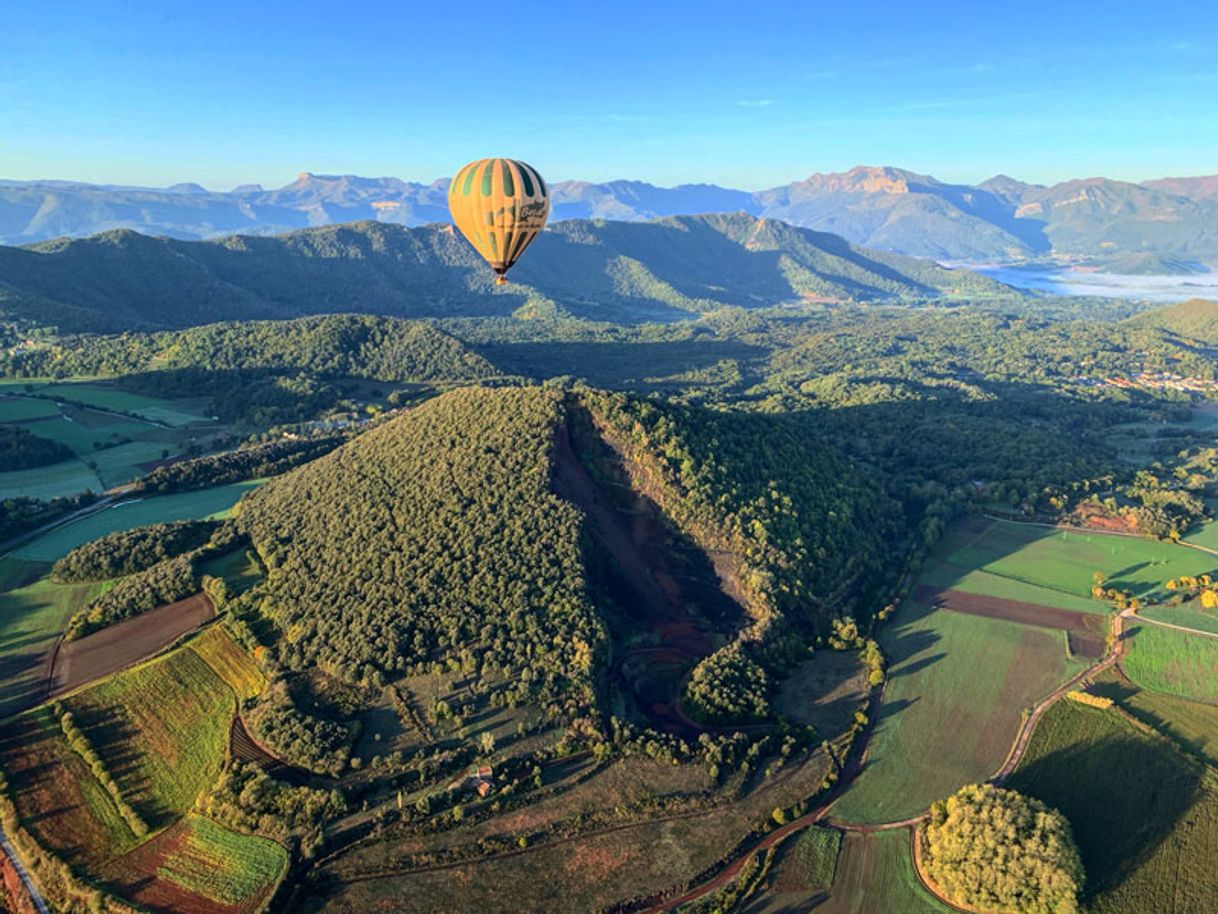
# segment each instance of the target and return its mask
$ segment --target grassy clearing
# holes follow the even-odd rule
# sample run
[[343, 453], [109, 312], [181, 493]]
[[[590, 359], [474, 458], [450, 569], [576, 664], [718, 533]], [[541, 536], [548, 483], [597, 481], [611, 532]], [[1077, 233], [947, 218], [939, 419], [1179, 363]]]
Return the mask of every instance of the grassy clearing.
[[202, 574], [221, 578], [226, 581], [230, 594], [238, 594], [243, 593], [263, 578], [262, 571], [251, 550], [239, 549], [219, 556], [204, 563], [200, 569]]
[[[1103, 570], [1112, 585], [1132, 592], [1145, 600], [1165, 599], [1171, 595], [1161, 585], [1171, 577], [1214, 573], [1218, 565], [1218, 556], [1167, 543], [1136, 537], [1075, 532], [995, 520], [945, 556], [948, 562], [966, 569], [981, 569], [994, 575], [1083, 598], [1089, 597], [1093, 572]], [[1101, 609], [1092, 603], [1092, 612]]]
[[15, 550], [11, 556], [22, 560], [52, 562], [65, 555], [75, 547], [115, 531], [152, 523], [225, 516], [244, 493], [259, 485], [258, 481], [247, 481], [198, 491], [131, 500], [103, 510], [51, 531]]
[[826, 902], [816, 908], [817, 914], [879, 914], [884, 911], [893, 914], [951, 914], [954, 910], [939, 902], [923, 888], [913, 868], [909, 832], [905, 829], [867, 834], [848, 833], [843, 840], [833, 887]]
[[790, 720], [814, 726], [822, 738], [832, 738], [844, 732], [853, 722], [854, 715], [865, 703], [868, 689], [867, 676], [856, 652], [818, 651], [815, 656], [801, 663], [780, 684], [775, 700], [775, 707], [779, 713]]
[[192, 815], [184, 819], [182, 835], [157, 869], [157, 877], [223, 904], [237, 905], [278, 882], [286, 870], [288, 860], [285, 850], [277, 843], [268, 839], [234, 832], [204, 817]]
[[998, 768], [1006, 756], [1021, 719], [1021, 713], [1068, 678], [1081, 666], [1067, 658], [1062, 634], [1003, 621], [941, 610], [930, 610], [910, 600], [881, 631], [881, 643], [892, 665], [863, 771], [834, 808], [833, 818], [846, 822], [871, 823], [900, 820], [923, 812], [932, 803], [968, 783], [984, 780]]
[[188, 647], [120, 673], [64, 700], [117, 782], [124, 797], [154, 829], [189, 811], [200, 793], [215, 782], [227, 752], [229, 728], [236, 706], [234, 694], [222, 678], [197, 654]]
[[[63, 585], [40, 579], [32, 583], [0, 594], [0, 719], [33, 704], [43, 696], [50, 654], [69, 617], [103, 590], [106, 585], [97, 583]], [[6, 566], [13, 582], [20, 582], [37, 569], [47, 570], [47, 566], [16, 562], [6, 558]]]
[[1102, 710], [1062, 701], [1049, 710], [1038, 725], [1024, 757], [1008, 785], [1061, 810], [1071, 822], [1087, 874], [1085, 909], [1096, 914], [1126, 914], [1137, 911], [1170, 914], [1218, 910], [1218, 883], [1213, 878], [1213, 853], [1218, 841], [1218, 785], [1213, 772], [1177, 751], [1168, 740], [1136, 726], [1114, 710]]
[[1134, 627], [1132, 641], [1128, 654], [1122, 663], [1125, 672], [1133, 682], [1146, 688], [1196, 700], [1218, 703], [1218, 638], [1184, 633], [1152, 625], [1143, 624]]

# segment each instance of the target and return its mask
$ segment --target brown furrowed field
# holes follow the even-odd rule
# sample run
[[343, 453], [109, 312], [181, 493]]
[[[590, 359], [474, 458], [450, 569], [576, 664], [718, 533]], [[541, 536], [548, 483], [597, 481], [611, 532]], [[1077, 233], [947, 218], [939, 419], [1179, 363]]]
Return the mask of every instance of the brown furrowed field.
[[197, 628], [216, 614], [210, 598], [201, 593], [114, 624], [78, 640], [61, 643], [55, 657], [51, 689], [51, 696], [63, 695], [83, 685], [105, 677], [154, 655], [170, 645], [183, 635]]

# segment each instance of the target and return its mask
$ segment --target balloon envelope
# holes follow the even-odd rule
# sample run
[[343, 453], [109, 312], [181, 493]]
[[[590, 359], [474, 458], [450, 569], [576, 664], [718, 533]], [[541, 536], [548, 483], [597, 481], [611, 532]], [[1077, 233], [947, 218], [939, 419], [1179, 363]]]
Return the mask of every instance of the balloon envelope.
[[502, 158], [488, 158], [469, 163], [458, 172], [449, 188], [449, 207], [455, 225], [499, 275], [500, 280], [544, 227], [550, 210], [549, 190], [539, 173], [524, 162]]

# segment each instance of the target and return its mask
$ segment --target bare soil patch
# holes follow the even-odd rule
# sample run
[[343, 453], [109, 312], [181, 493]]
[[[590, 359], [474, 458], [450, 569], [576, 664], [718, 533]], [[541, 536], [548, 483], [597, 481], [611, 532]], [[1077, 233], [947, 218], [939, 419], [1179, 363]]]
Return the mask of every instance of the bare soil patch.
[[952, 589], [941, 590], [927, 585], [919, 585], [913, 598], [925, 605], [957, 612], [1005, 620], [1027, 625], [1061, 630], [1069, 633], [1072, 652], [1080, 656], [1097, 659], [1103, 656], [1106, 616], [1079, 612], [990, 596], [974, 594]]
[[210, 598], [200, 593], [120, 622], [75, 641], [61, 643], [56, 653], [50, 676], [50, 696], [63, 694], [87, 683], [111, 674], [156, 654], [185, 634], [199, 627], [215, 615], [215, 609]]

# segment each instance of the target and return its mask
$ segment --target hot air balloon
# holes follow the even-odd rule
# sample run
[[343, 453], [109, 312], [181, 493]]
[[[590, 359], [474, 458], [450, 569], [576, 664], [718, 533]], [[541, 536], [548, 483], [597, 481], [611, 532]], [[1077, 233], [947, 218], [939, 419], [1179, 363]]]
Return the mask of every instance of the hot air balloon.
[[544, 227], [550, 208], [548, 188], [538, 172], [526, 163], [506, 158], [488, 158], [469, 163], [458, 172], [450, 185], [448, 198], [451, 215], [457, 228], [498, 274], [497, 284], [506, 284], [505, 274]]

